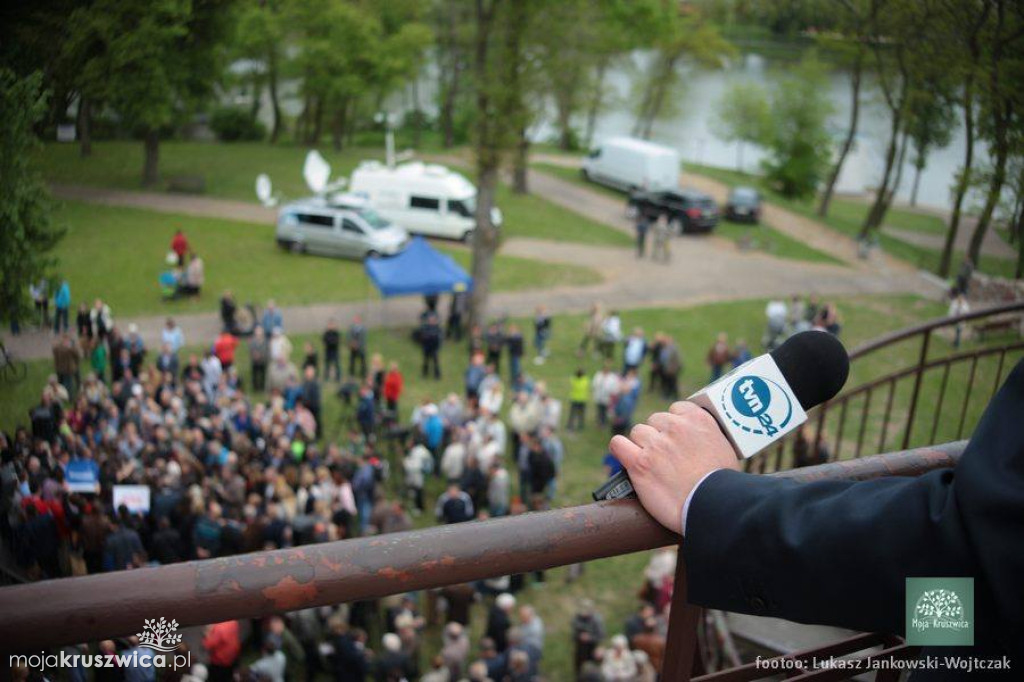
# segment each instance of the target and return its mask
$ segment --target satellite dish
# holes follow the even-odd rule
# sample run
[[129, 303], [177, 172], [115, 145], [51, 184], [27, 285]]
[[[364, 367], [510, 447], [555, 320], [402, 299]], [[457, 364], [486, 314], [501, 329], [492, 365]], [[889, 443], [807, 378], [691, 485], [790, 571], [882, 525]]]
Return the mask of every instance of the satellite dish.
[[272, 207], [277, 205], [278, 201], [277, 197], [273, 196], [271, 180], [267, 174], [261, 173], [256, 177], [255, 189], [257, 196], [264, 207]]
[[303, 168], [303, 176], [307, 185], [314, 194], [321, 194], [327, 187], [331, 171], [331, 167], [318, 151], [310, 150], [306, 157]]

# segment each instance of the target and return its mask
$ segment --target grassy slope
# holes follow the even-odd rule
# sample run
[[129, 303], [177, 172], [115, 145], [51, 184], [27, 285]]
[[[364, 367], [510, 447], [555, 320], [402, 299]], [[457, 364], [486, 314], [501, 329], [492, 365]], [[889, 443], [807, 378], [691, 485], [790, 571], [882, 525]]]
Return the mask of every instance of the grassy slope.
[[[241, 300], [262, 302], [271, 297], [286, 305], [366, 299], [370, 288], [360, 262], [288, 253], [276, 247], [273, 226], [156, 213], [138, 209], [113, 207], [67, 202], [57, 213], [56, 219], [69, 227], [68, 235], [57, 248], [58, 270], [69, 278], [75, 301], [91, 300], [98, 296], [109, 301], [117, 315], [159, 314], [165, 312], [181, 313], [214, 310], [221, 291], [230, 287]], [[156, 277], [166, 268], [163, 259], [176, 228], [184, 230], [194, 248], [203, 256], [206, 266], [206, 294], [198, 300], [161, 301]], [[587, 284], [601, 281], [599, 274], [584, 266], [541, 263], [520, 258], [499, 255], [495, 261], [494, 286], [499, 290], [555, 287], [564, 284]], [[462, 246], [438, 242], [439, 247], [468, 267], [470, 255]]]
[[[566, 587], [563, 568], [548, 573], [549, 586], [522, 593], [521, 600], [537, 605], [548, 629], [544, 669], [552, 679], [570, 679], [572, 655], [567, 625], [579, 597], [594, 597], [611, 634], [621, 631], [623, 620], [636, 605], [635, 596], [648, 555], [643, 553], [589, 563], [582, 580]], [[680, 388], [684, 395], [702, 386], [708, 377], [703, 361], [707, 346], [718, 331], [728, 331], [731, 339], [746, 338], [755, 346], [763, 329], [763, 299], [701, 306], [683, 310], [673, 309], [627, 311], [622, 314], [625, 328], [641, 325], [650, 333], [660, 329], [678, 338], [686, 362]], [[854, 297], [837, 299], [844, 322], [843, 338], [849, 348], [891, 330], [944, 313], [942, 305], [906, 296], [902, 297]], [[409, 386], [401, 404], [404, 417], [425, 396], [441, 397], [449, 391], [461, 391], [461, 374], [466, 364], [463, 345], [447, 344], [442, 350], [443, 382], [422, 381], [418, 376], [418, 355], [405, 332], [373, 330], [369, 346], [386, 357], [400, 359]], [[583, 504], [603, 478], [600, 463], [610, 434], [593, 426], [591, 412], [585, 432], [564, 435], [566, 458], [556, 502], [559, 506]], [[599, 363], [589, 356], [580, 361], [574, 355], [583, 321], [581, 316], [560, 316], [555, 319], [551, 360], [540, 368], [528, 362], [523, 366], [534, 378], [546, 381], [553, 394], [565, 400], [571, 374], [579, 364], [592, 373]], [[48, 361], [31, 362], [29, 380], [0, 392], [0, 427], [9, 428], [24, 415], [51, 367]], [[849, 384], [853, 386], [915, 361], [917, 349], [910, 343], [855, 363]], [[966, 382], [959, 376], [952, 376], [938, 441], [954, 438], [960, 403], [954, 399]], [[342, 435], [342, 412], [337, 400], [326, 400], [326, 435], [334, 439]], [[969, 407], [967, 429], [971, 429], [987, 399], [987, 391], [978, 391]], [[637, 413], [640, 417], [665, 407], [663, 401], [645, 393]], [[994, 372], [988, 362], [979, 366], [977, 386], [990, 386]], [[485, 613], [477, 606], [472, 622], [474, 642], [483, 628]], [[949, 352], [949, 342], [938, 338], [932, 342], [933, 354]], [[431, 630], [426, 651], [436, 652], [437, 633]], [[930, 434], [927, 429], [918, 429], [915, 443], [925, 443]], [[303, 341], [314, 337], [294, 337], [297, 361]], [[441, 492], [439, 484], [432, 480], [428, 500]], [[872, 437], [865, 451], [872, 451], [877, 441]], [[1007, 357], [1007, 368], [1021, 356]], [[239, 367], [248, 367], [244, 350]], [[432, 522], [422, 516], [417, 523], [423, 526]], [[926, 392], [933, 388], [934, 381], [925, 384]], [[888, 450], [897, 446], [890, 441]]]
[[[830, 207], [829, 216], [822, 221], [828, 226], [846, 235], [856, 237], [869, 207], [866, 202], [834, 197]], [[922, 269], [933, 272], [937, 269], [941, 252], [908, 243], [883, 233], [879, 235], [881, 246], [888, 252]], [[939, 217], [901, 208], [892, 208], [887, 214], [885, 224], [890, 227], [933, 234], [945, 234], [945, 224]], [[730, 184], [749, 184], [760, 185], [760, 178], [751, 174], [694, 164], [686, 164], [684, 169]], [[785, 198], [769, 189], [761, 187], [769, 201], [816, 220], [823, 220], [816, 215], [816, 203], [809, 201], [797, 201]], [[982, 255], [979, 269], [986, 273], [1012, 278], [1014, 273], [1014, 261]], [[961, 251], [954, 254], [953, 262], [958, 264], [964, 255]]]
[[[723, 219], [715, 229], [714, 233], [734, 241], [749, 235], [755, 239], [761, 247], [778, 257], [803, 261], [842, 264], [841, 261], [827, 254], [812, 248], [776, 230], [764, 225], [754, 229], [750, 226], [731, 223]], [[624, 200], [624, 193], [596, 184], [585, 181], [577, 170], [552, 164], [536, 163], [534, 167], [541, 171], [555, 175], [565, 180], [594, 189], [620, 200]]]
[[[255, 202], [254, 182], [257, 174], [263, 171], [271, 177], [275, 192], [287, 200], [309, 195], [301, 174], [307, 147], [258, 143], [218, 144], [174, 141], [162, 144], [160, 153], [161, 175], [165, 179], [178, 175], [202, 175], [206, 182], [206, 195]], [[135, 142], [120, 141], [96, 143], [92, 157], [81, 159], [75, 145], [46, 144], [39, 158], [45, 178], [54, 183], [94, 185], [124, 189], [140, 189], [139, 177], [142, 161], [142, 145]], [[515, 195], [502, 185], [496, 201], [505, 214], [505, 234], [568, 241], [629, 246], [628, 236], [537, 197]], [[382, 147], [356, 147], [336, 153], [324, 144], [319, 150], [331, 165], [334, 177], [348, 176], [360, 161], [370, 159], [383, 160]]]

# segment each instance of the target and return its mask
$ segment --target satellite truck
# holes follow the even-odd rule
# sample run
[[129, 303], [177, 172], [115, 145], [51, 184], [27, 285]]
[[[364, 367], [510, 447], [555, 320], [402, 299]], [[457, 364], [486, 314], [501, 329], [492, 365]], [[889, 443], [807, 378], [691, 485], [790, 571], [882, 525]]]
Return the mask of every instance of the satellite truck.
[[[470, 241], [474, 232], [477, 191], [475, 185], [464, 176], [441, 165], [412, 161], [400, 164], [396, 161], [411, 158], [411, 151], [395, 155], [393, 134], [389, 118], [386, 139], [386, 163], [365, 160], [354, 170], [348, 183], [342, 178], [330, 183], [330, 166], [315, 149], [307, 155], [303, 174], [315, 198], [302, 201], [307, 204], [316, 200], [330, 204], [374, 211], [379, 217], [411, 232], [431, 237]], [[256, 179], [256, 193], [263, 206], [276, 207], [282, 198], [274, 194], [271, 181], [264, 173]], [[501, 226], [504, 217], [499, 209], [492, 207], [491, 220], [497, 226]], [[296, 247], [299, 241], [281, 236], [279, 220], [279, 243]], [[348, 193], [340, 193], [347, 186]]]

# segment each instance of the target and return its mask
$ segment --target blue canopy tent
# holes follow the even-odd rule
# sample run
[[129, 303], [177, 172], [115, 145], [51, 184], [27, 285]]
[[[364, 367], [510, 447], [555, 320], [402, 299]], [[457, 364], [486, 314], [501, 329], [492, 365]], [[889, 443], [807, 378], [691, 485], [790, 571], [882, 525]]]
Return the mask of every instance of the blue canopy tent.
[[402, 252], [392, 257], [367, 259], [365, 263], [365, 271], [384, 298], [407, 295], [434, 295], [443, 293], [469, 291], [472, 287], [472, 278], [449, 256], [434, 249], [421, 237], [415, 237]]

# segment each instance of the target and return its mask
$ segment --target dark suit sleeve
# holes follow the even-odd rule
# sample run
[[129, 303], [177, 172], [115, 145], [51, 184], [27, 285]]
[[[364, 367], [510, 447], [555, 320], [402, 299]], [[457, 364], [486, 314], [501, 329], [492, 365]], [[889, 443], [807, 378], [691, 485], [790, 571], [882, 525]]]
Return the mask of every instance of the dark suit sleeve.
[[987, 409], [956, 468], [934, 471], [917, 478], [888, 478], [868, 481], [802, 483], [724, 470], [708, 476], [694, 494], [687, 514], [684, 547], [690, 601], [708, 607], [804, 622], [830, 624], [863, 631], [903, 633], [906, 577], [973, 576], [978, 602], [992, 605], [993, 614], [976, 613], [997, 623], [998, 638], [1015, 651], [1023, 638], [1021, 605], [1024, 601], [1024, 429], [1024, 362], [1020, 362]]

